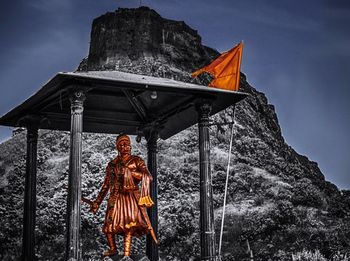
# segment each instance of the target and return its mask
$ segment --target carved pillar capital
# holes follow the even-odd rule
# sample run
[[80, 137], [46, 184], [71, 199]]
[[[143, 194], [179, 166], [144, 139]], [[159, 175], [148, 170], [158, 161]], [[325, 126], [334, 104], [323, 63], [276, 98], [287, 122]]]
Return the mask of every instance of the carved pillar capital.
[[204, 125], [203, 124], [207, 125], [209, 122], [209, 118], [212, 108], [211, 101], [209, 100], [201, 100], [197, 102], [195, 106], [198, 113], [198, 120], [200, 125]]
[[74, 114], [81, 114], [83, 111], [83, 105], [86, 98], [85, 92], [81, 90], [71, 90], [69, 94], [69, 98], [71, 103], [71, 113]]
[[147, 147], [148, 151], [153, 153], [157, 153], [157, 141], [159, 136], [158, 131], [157, 129], [148, 129], [144, 131], [144, 134], [147, 141]]
[[38, 127], [36, 126], [29, 126], [31, 127], [27, 127], [27, 144], [36, 144], [38, 140]]
[[211, 111], [212, 106], [211, 105], [211, 101], [209, 100], [201, 100], [196, 103], [196, 108], [199, 113], [205, 115], [210, 113]]

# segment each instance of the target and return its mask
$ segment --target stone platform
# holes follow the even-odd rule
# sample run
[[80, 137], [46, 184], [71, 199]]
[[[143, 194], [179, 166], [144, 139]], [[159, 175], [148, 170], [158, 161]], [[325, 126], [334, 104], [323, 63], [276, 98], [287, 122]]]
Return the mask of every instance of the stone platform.
[[132, 255], [129, 257], [124, 256], [120, 255], [115, 255], [110, 257], [106, 257], [102, 260], [105, 261], [150, 261], [147, 256], [143, 255]]

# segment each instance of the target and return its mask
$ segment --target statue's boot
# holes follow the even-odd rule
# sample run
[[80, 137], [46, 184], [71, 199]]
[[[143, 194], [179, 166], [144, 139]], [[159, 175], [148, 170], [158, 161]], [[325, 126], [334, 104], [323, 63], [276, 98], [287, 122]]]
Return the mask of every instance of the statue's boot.
[[115, 235], [110, 233], [106, 234], [107, 238], [107, 241], [109, 248], [110, 249], [103, 253], [104, 258], [105, 257], [108, 256], [112, 256], [116, 254], [117, 251], [116, 246], [115, 239]]
[[130, 256], [131, 252], [131, 250], [132, 236], [130, 232], [127, 232], [124, 236], [124, 256]]

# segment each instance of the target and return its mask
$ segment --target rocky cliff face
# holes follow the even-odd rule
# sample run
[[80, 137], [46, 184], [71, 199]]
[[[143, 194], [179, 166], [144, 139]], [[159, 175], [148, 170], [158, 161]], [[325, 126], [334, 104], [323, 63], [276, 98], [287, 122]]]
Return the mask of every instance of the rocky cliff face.
[[174, 21], [162, 18], [159, 14], [147, 7], [141, 7], [137, 9], [125, 9], [121, 8], [113, 12], [108, 13], [99, 17], [94, 20], [92, 25], [90, 51], [88, 58], [83, 65], [80, 66], [79, 70], [113, 70], [132, 71], [139, 70], [146, 74], [163, 77], [174, 78], [188, 78], [188, 74], [184, 75], [181, 71], [189, 71], [204, 65], [219, 53], [214, 50], [201, 44], [201, 38], [198, 33], [183, 22]]
[[[241, 90], [251, 95], [237, 106], [234, 117], [232, 107], [212, 117], [213, 122], [230, 122], [235, 120], [233, 149], [223, 247], [224, 260], [248, 260], [247, 242], [254, 253], [254, 260], [293, 260], [315, 260], [348, 260], [344, 253], [350, 253], [349, 239], [350, 235], [350, 191], [339, 191], [336, 186], [325, 180], [316, 163], [297, 153], [284, 142], [273, 105], [269, 104], [265, 95], [251, 87], [243, 74], [241, 80]], [[190, 73], [213, 59], [219, 53], [201, 44], [200, 36], [183, 22], [164, 19], [151, 9], [143, 7], [136, 9], [119, 9], [95, 19], [93, 23], [91, 44], [89, 56], [81, 62], [78, 70], [117, 70], [191, 81]], [[199, 184], [197, 140], [197, 129], [195, 125], [166, 141], [159, 141], [159, 231], [161, 260], [199, 260]], [[39, 138], [37, 236], [39, 260], [58, 260], [63, 258], [67, 177], [69, 136], [63, 132], [41, 131]], [[0, 146], [0, 194], [1, 260], [15, 260], [20, 251], [25, 159], [25, 133], [20, 133]], [[83, 194], [89, 198], [94, 198], [102, 183], [105, 165], [115, 154], [113, 136], [85, 134], [83, 144]], [[215, 125], [210, 129], [211, 141], [211, 156], [216, 227], [219, 234], [230, 131], [227, 125]], [[106, 243], [100, 229], [105, 208], [104, 204], [96, 218], [83, 205], [82, 234], [84, 258], [98, 259]], [[134, 153], [146, 157], [145, 143], [134, 143]], [[142, 242], [136, 239], [136, 247], [142, 252]]]

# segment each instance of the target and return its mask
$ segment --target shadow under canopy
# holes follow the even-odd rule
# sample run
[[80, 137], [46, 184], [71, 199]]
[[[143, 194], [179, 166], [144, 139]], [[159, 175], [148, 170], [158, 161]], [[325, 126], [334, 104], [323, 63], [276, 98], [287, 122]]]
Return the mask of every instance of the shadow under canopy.
[[[209, 116], [221, 111], [245, 98], [247, 94], [239, 92], [219, 89], [167, 79], [114, 71], [89, 71], [87, 72], [74, 72], [58, 73], [36, 93], [24, 102], [0, 118], [0, 125], [27, 128], [27, 156], [24, 204], [22, 260], [35, 260], [35, 232], [36, 184], [37, 142], [38, 129], [45, 129], [67, 131], [71, 132], [70, 153], [70, 165], [67, 202], [67, 219], [66, 260], [81, 260], [80, 229], [81, 168], [82, 132], [140, 135], [146, 137], [148, 150], [147, 157], [147, 165], [154, 179], [151, 188], [151, 195], [156, 205], [148, 211], [155, 233], [157, 233], [158, 216], [157, 207], [157, 138], [166, 139], [197, 123], [199, 131], [200, 206], [200, 230], [201, 260], [216, 260], [214, 223], [210, 167], [209, 124]], [[152, 261], [159, 260], [158, 248], [148, 236], [146, 250], [148, 258]]]

